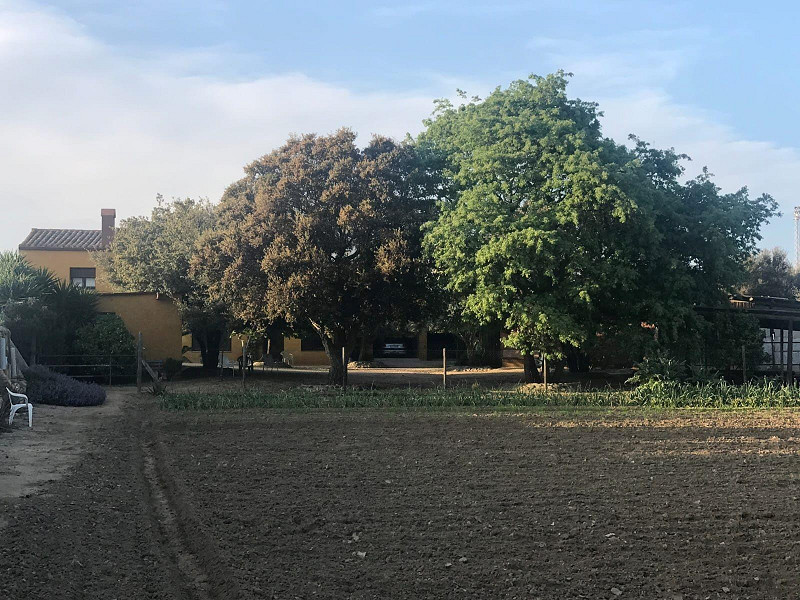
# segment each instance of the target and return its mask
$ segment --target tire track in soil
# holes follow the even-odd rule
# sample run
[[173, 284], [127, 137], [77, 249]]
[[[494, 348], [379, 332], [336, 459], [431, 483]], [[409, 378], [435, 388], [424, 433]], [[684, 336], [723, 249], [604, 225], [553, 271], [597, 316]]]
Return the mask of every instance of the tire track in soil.
[[151, 505], [160, 530], [165, 549], [177, 570], [189, 596], [193, 600], [211, 600], [209, 578], [202, 567], [199, 560], [184, 543], [178, 522], [177, 514], [170, 504], [166, 492], [159, 479], [151, 444], [142, 442], [143, 471], [149, 489]]
[[203, 530], [178, 482], [170, 475], [163, 443], [154, 438], [152, 422], [143, 422], [140, 443], [142, 454], [144, 475], [149, 489], [151, 507], [162, 537], [164, 551], [170, 558], [173, 569], [182, 583], [185, 592], [191, 600], [220, 600], [240, 597], [238, 587], [229, 571], [222, 562], [215, 543]]

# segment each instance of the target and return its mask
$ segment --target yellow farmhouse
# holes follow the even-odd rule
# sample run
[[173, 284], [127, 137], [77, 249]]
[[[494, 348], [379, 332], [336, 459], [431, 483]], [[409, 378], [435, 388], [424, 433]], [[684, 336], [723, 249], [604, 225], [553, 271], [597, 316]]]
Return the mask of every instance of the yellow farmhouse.
[[115, 313], [122, 319], [128, 329], [134, 336], [141, 332], [147, 360], [163, 360], [170, 358], [182, 360], [182, 324], [175, 305], [168, 299], [155, 293], [143, 292], [120, 292], [110, 285], [92, 258], [92, 252], [101, 251], [107, 247], [113, 238], [115, 227], [116, 211], [112, 209], [101, 209], [101, 228], [96, 230], [54, 229], [33, 229], [19, 246], [19, 251], [32, 265], [47, 268], [62, 280], [84, 287], [96, 290], [99, 295], [99, 310], [104, 313]]

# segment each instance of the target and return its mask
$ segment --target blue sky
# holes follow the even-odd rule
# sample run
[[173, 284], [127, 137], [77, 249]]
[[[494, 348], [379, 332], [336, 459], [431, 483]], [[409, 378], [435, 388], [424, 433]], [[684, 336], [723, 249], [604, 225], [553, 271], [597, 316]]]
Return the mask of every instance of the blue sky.
[[293, 132], [327, 132], [347, 124], [366, 137], [375, 131], [396, 136], [418, 132], [436, 97], [453, 96], [456, 87], [479, 94], [532, 72], [543, 74], [561, 68], [573, 72], [572, 94], [601, 103], [605, 133], [623, 142], [631, 131], [659, 146], [672, 146], [691, 155], [690, 175], [707, 164], [725, 191], [748, 185], [754, 193], [771, 192], [786, 215], [766, 228], [763, 246], [781, 245], [793, 254], [791, 212], [800, 175], [800, 128], [795, 117], [800, 84], [794, 23], [800, 20], [800, 6], [786, 2], [469, 2], [175, 2], [146, 0], [134, 3], [81, 0], [50, 2], [0, 0], [0, 113], [0, 248], [14, 248], [31, 227], [98, 227], [100, 207], [116, 207], [120, 217], [147, 213], [157, 193], [169, 196], [204, 196], [216, 200], [247, 162], [273, 148]]

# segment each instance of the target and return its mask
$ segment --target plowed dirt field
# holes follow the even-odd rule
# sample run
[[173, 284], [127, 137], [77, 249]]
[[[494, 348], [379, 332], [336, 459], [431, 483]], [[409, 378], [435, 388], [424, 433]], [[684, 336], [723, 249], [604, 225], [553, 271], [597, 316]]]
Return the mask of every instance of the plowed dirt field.
[[[0, 500], [6, 525], [0, 529], [0, 599], [115, 598], [787, 598], [800, 595], [800, 413], [545, 412], [495, 415], [464, 412], [403, 412], [359, 411], [292, 413], [263, 411], [221, 412], [161, 412], [148, 400], [130, 397], [84, 435], [81, 453], [61, 478], [45, 482], [25, 496]], [[14, 442], [27, 434], [16, 431], [0, 438], [0, 453], [13, 462]]]

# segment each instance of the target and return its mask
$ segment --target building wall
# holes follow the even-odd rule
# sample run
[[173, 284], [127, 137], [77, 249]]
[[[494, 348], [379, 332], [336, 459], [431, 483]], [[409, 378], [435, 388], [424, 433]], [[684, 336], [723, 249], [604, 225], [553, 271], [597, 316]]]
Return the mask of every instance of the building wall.
[[20, 254], [26, 258], [32, 265], [49, 269], [58, 277], [66, 282], [70, 282], [70, 268], [96, 268], [96, 291], [100, 293], [107, 292], [113, 292], [114, 288], [109, 284], [105, 275], [93, 259], [90, 252], [83, 250], [20, 250]]
[[[234, 335], [231, 340], [231, 347], [230, 351], [226, 350], [225, 355], [232, 361], [236, 361], [242, 356], [242, 339], [238, 336]], [[189, 363], [202, 363], [202, 358], [199, 350], [187, 350], [182, 354]], [[186, 334], [182, 336], [182, 347], [192, 348], [192, 334]], [[250, 355], [255, 354], [257, 359], [260, 355], [260, 349], [250, 348]]]
[[90, 252], [83, 250], [19, 250], [21, 254], [34, 266], [47, 268], [63, 281], [70, 282], [70, 268], [96, 268], [96, 290], [99, 295], [99, 312], [112, 312], [120, 316], [131, 334], [135, 336], [142, 331], [146, 359], [151, 360], [163, 360], [170, 358], [182, 360], [182, 324], [176, 307], [172, 301], [164, 297], [158, 298], [155, 293], [117, 293], [93, 259]]
[[100, 294], [98, 307], [101, 312], [118, 314], [134, 337], [142, 332], [145, 358], [149, 360], [182, 359], [182, 323], [175, 304], [170, 300], [153, 293], [113, 293], [115, 294]]
[[300, 338], [284, 337], [284, 350], [293, 355], [294, 363], [295, 366], [329, 366], [329, 361], [324, 351], [301, 351], [301, 342]]

